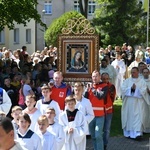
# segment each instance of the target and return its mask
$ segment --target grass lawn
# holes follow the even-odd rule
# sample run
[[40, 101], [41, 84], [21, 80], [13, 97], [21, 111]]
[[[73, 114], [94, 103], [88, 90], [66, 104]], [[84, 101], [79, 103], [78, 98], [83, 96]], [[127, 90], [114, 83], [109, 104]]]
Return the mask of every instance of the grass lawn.
[[[116, 100], [114, 103], [114, 111], [111, 127], [110, 134], [111, 138], [113, 136], [123, 136], [123, 132], [121, 124], [121, 112], [122, 100]], [[146, 138], [150, 137], [150, 133], [146, 134], [144, 134], [145, 139]]]
[[114, 111], [111, 127], [110, 136], [122, 136], [123, 134], [121, 124], [121, 112], [122, 100], [116, 100], [114, 103]]

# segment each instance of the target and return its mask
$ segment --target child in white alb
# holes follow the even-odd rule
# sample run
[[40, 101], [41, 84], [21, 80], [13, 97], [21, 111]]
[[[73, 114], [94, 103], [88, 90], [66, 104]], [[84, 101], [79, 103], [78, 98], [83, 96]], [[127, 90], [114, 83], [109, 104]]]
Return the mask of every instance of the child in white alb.
[[49, 126], [48, 126], [47, 130], [55, 136], [56, 144], [56, 148], [57, 146], [56, 150], [61, 150], [64, 144], [65, 140], [65, 135], [63, 129], [63, 127], [58, 123], [54, 121], [55, 115], [56, 115], [55, 112], [54, 108], [47, 108], [46, 110], [46, 114], [45, 114], [47, 117], [49, 122]]
[[15, 137], [14, 135], [15, 139], [18, 139], [17, 133], [18, 127], [19, 129], [18, 122], [19, 114], [23, 113], [22, 112], [22, 108], [19, 106], [15, 106], [13, 107], [12, 107], [11, 111], [11, 115], [13, 119], [12, 122], [14, 129]]
[[23, 110], [23, 112], [28, 114], [29, 115], [32, 122], [31, 121], [30, 129], [35, 132], [36, 132], [37, 126], [36, 128], [37, 124], [37, 121], [40, 115], [41, 116], [42, 115], [40, 111], [36, 108], [34, 107], [36, 103], [36, 99], [35, 95], [30, 95], [26, 96], [26, 98], [25, 103], [27, 107]]
[[19, 124], [19, 129], [17, 130], [18, 138], [18, 139], [24, 146], [26, 148], [29, 150], [42, 150], [41, 140], [39, 136], [31, 130], [29, 129], [31, 122], [31, 120], [28, 114], [27, 113], [23, 113], [19, 115], [18, 126]]
[[42, 115], [45, 114], [46, 109], [49, 107], [50, 107], [54, 108], [56, 113], [55, 120], [57, 123], [58, 121], [60, 112], [60, 108], [57, 102], [51, 99], [50, 98], [51, 90], [49, 86], [45, 85], [44, 84], [41, 88], [43, 99], [38, 100], [35, 107], [40, 110], [40, 111]]
[[18, 120], [19, 116], [22, 112], [22, 108], [19, 106], [14, 106], [11, 111], [11, 115], [13, 119], [12, 121], [13, 127], [14, 125], [15, 133], [16, 131], [19, 127], [18, 124]]
[[63, 148], [63, 150], [85, 150], [86, 148], [86, 135], [88, 128], [88, 126], [84, 116], [82, 112], [75, 108], [76, 102], [75, 98], [72, 95], [65, 98], [66, 108], [67, 108], [64, 112], [60, 114], [60, 118], [59, 121], [62, 126], [63, 126], [65, 134], [65, 144]]
[[42, 145], [42, 150], [56, 150], [56, 147], [55, 136], [48, 131], [47, 132], [47, 128], [49, 125], [48, 120], [46, 116], [47, 115], [43, 115], [39, 117], [38, 122], [39, 131], [38, 134], [41, 139]]
[[[92, 105], [89, 99], [88, 99], [83, 96], [84, 88], [84, 87], [83, 83], [80, 82], [76, 82], [74, 85], [74, 97], [76, 100], [76, 106], [74, 106], [84, 114], [84, 115], [88, 125], [89, 125], [89, 124], [94, 118], [94, 114], [93, 110]], [[88, 130], [87, 135], [89, 135], [89, 131]]]

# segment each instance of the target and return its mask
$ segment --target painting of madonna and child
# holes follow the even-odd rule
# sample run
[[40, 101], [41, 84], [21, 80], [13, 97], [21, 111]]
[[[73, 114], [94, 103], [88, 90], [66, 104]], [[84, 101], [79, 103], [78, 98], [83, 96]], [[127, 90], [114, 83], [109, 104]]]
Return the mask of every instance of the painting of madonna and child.
[[74, 44], [67, 46], [67, 72], [78, 73], [82, 72], [83, 73], [87, 73], [88, 71], [88, 46], [85, 44], [78, 45]]

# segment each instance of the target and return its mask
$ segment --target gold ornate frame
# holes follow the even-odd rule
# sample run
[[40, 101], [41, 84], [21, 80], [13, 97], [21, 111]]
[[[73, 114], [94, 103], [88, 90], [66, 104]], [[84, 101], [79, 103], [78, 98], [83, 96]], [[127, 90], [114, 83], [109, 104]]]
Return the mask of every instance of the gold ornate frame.
[[[95, 69], [99, 69], [98, 53], [99, 43], [99, 39], [98, 35], [95, 35], [95, 29], [91, 27], [89, 22], [88, 20], [84, 18], [78, 18], [80, 19], [73, 18], [75, 19], [68, 20], [67, 23], [67, 28], [63, 28], [62, 31], [62, 35], [59, 36], [58, 45], [58, 59], [57, 57], [58, 63], [58, 70], [62, 72], [63, 73], [64, 81], [69, 82], [74, 82], [78, 81], [85, 82], [91, 81], [91, 74]], [[80, 52], [80, 54], [82, 61], [82, 66], [77, 68], [72, 62], [76, 52]]]

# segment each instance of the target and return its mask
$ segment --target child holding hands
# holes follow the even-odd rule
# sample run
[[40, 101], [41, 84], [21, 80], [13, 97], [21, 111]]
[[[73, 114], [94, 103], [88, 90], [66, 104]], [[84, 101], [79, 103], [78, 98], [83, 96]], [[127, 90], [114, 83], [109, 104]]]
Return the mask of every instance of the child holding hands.
[[86, 148], [86, 135], [88, 128], [87, 123], [84, 116], [82, 112], [81, 112], [77, 109], [75, 109], [76, 102], [75, 98], [71, 95], [71, 96], [66, 97], [65, 101], [66, 107], [67, 108], [64, 112], [60, 114], [60, 118], [59, 121], [62, 126], [63, 126], [65, 134], [65, 143], [63, 149], [66, 150], [85, 150]]

